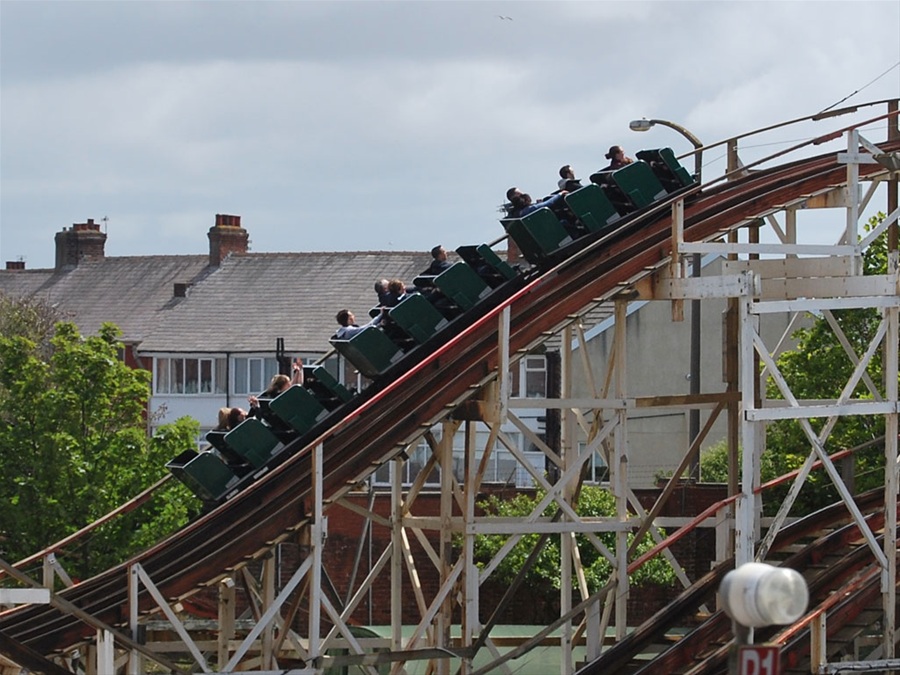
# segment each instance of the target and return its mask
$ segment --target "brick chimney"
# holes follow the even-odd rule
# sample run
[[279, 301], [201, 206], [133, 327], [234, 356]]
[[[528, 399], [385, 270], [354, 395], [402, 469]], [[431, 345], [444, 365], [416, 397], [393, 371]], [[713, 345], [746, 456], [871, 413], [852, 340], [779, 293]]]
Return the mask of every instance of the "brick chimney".
[[208, 232], [210, 244], [209, 253], [209, 265], [216, 267], [231, 253], [246, 253], [248, 249], [249, 237], [248, 232], [240, 225], [241, 217], [235, 215], [217, 214], [215, 224]]
[[93, 219], [88, 219], [86, 223], [74, 223], [71, 228], [65, 228], [55, 235], [56, 249], [56, 262], [55, 266], [57, 270], [76, 267], [81, 260], [95, 258], [100, 259], [105, 257], [105, 242], [108, 236], [100, 230], [100, 225], [95, 223]]
[[25, 270], [25, 260], [18, 260], [16, 261], [6, 261], [5, 269], [9, 271], [10, 270]]

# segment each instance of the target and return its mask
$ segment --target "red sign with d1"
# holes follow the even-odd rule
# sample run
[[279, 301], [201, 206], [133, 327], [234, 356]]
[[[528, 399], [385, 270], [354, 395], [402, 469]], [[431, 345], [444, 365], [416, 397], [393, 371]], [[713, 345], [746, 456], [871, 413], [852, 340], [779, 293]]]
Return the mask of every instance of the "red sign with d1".
[[738, 648], [738, 675], [780, 675], [780, 645], [745, 645]]

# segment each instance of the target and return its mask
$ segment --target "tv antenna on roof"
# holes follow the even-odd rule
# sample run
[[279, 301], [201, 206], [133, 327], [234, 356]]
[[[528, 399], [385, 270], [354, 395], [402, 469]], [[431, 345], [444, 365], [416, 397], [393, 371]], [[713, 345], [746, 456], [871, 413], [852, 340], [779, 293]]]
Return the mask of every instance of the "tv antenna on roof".
[[103, 224], [103, 231], [107, 233], [108, 225], [108, 220], [109, 220], [108, 216], [105, 216], [101, 218], [101, 220]]

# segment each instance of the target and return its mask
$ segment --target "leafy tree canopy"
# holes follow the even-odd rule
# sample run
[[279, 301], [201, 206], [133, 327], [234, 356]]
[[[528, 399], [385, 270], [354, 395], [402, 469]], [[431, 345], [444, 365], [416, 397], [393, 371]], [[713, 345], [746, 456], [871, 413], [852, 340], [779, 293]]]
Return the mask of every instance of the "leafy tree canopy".
[[[130, 368], [120, 358], [119, 330], [111, 324], [105, 324], [96, 336], [82, 337], [73, 323], [57, 322], [51, 333], [46, 322], [53, 313], [33, 302], [0, 301], [0, 324], [5, 328], [0, 340], [0, 485], [0, 549], [4, 558], [17, 561], [67, 536], [116, 508], [165, 475], [165, 462], [196, 441], [197, 423], [187, 418], [166, 427], [153, 439], [147, 439], [145, 413], [149, 395], [149, 372]], [[156, 541], [185, 522], [194, 501], [186, 489], [172, 481], [164, 493], [138, 511], [105, 524], [73, 550], [61, 553], [71, 575], [86, 576], [126, 558], [129, 554]]]
[[[612, 565], [585, 536], [578, 535], [576, 540], [589, 588], [592, 592], [598, 590], [609, 578], [612, 572]], [[540, 490], [534, 497], [521, 493], [510, 499], [491, 496], [478, 504], [486, 514], [504, 517], [523, 517], [530, 514], [544, 495]], [[616, 514], [614, 497], [609, 491], [597, 486], [584, 485], [581, 489], [575, 510], [582, 517], [612, 517]], [[545, 544], [526, 580], [534, 582], [550, 581], [555, 588], [560, 588], [560, 539], [556, 535]], [[538, 534], [524, 535], [491, 576], [504, 583], [511, 581], [522, 567], [540, 538]], [[631, 584], [652, 583], [670, 586], [674, 581], [674, 572], [666, 560], [657, 555], [630, 577]], [[504, 535], [478, 535], [475, 544], [475, 560], [481, 566], [486, 565], [505, 543], [508, 537]], [[616, 537], [614, 532], [600, 533], [599, 538], [612, 553], [616, 551]], [[653, 547], [653, 539], [648, 533], [639, 546], [635, 558]], [[550, 519], [554, 514], [556, 508], [552, 502], [541, 515]], [[634, 536], [628, 536], [629, 546]]]

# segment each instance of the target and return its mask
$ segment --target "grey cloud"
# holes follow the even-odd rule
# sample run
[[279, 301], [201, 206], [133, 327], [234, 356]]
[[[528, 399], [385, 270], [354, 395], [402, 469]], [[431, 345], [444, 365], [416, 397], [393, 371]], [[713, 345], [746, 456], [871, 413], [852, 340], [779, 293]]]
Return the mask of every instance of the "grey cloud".
[[[816, 110], [848, 93], [900, 58], [895, 34], [900, 12], [896, 3], [732, 2], [37, 2], [0, 2], [0, 127], [2, 160], [0, 254], [7, 259], [25, 252], [30, 268], [52, 265], [52, 233], [74, 221], [109, 216], [111, 255], [204, 251], [205, 233], [216, 212], [238, 212], [251, 232], [254, 250], [373, 248], [429, 248], [437, 238], [451, 245], [499, 236], [496, 210], [507, 187], [516, 183], [539, 195], [554, 189], [556, 168], [571, 162], [583, 176], [601, 165], [603, 152], [614, 142], [633, 150], [656, 144], [685, 150], [685, 140], [665, 129], [638, 136], [626, 130], [629, 119], [642, 116], [676, 119], [708, 141]], [[896, 73], [867, 89], [864, 99], [898, 95]], [[856, 20], [871, 44], [890, 45], [882, 52], [859, 50], [859, 36], [847, 32]]]

